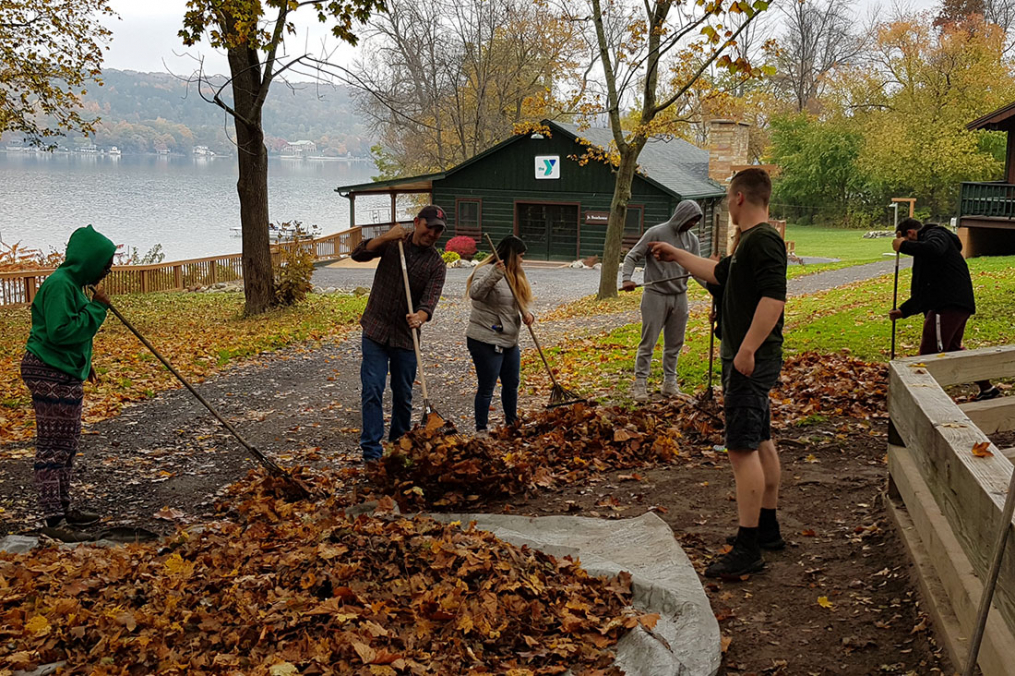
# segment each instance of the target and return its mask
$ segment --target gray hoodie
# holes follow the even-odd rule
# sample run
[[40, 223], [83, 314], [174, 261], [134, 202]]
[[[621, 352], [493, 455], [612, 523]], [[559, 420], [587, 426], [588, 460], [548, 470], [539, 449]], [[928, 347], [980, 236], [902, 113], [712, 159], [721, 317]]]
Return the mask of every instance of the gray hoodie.
[[[650, 227], [625, 257], [622, 274], [623, 282], [631, 281], [632, 275], [637, 264], [645, 260], [644, 282], [649, 282], [684, 275], [688, 272], [678, 264], [671, 262], [661, 262], [648, 254], [650, 243], [658, 241], [665, 242], [696, 255], [700, 255], [700, 244], [696, 235], [690, 229], [682, 233], [678, 230], [689, 221], [704, 216], [700, 206], [694, 200], [683, 200], [677, 205], [671, 218], [666, 222]], [[684, 294], [687, 288], [689, 278], [648, 286], [645, 291], [669, 295]]]

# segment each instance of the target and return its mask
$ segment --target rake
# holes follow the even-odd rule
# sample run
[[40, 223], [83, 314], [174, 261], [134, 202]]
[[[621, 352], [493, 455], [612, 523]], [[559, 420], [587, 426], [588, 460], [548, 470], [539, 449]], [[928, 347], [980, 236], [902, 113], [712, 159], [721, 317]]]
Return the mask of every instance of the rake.
[[[306, 499], [316, 499], [322, 497], [318, 492], [311, 488], [303, 481], [284, 469], [273, 460], [243, 438], [239, 433], [182, 375], [121, 313], [114, 305], [110, 304], [109, 309], [124, 325], [189, 391], [200, 403], [204, 405], [219, 422], [226, 428], [260, 465], [266, 469], [271, 475], [280, 479], [297, 494]], [[95, 288], [93, 285], [90, 289], [94, 292]]]
[[[457, 428], [434, 408], [429, 400], [428, 391], [421, 351], [418, 329], [410, 327], [417, 363], [423, 397], [424, 414], [422, 425], [427, 432], [435, 432], [441, 436], [459, 436]], [[409, 313], [414, 313], [414, 309], [403, 244], [402, 240], [398, 240], [399, 254]]]
[[647, 287], [668, 282], [681, 280], [686, 279], [692, 276], [689, 272], [688, 274], [681, 275], [663, 279], [651, 281], [644, 282], [643, 284], [636, 284], [634, 288], [643, 287]]
[[[587, 400], [576, 393], [560, 385], [555, 376], [548, 362], [531, 325], [526, 324], [530, 335], [553, 385], [548, 403], [545, 407], [549, 409], [586, 402]], [[505, 279], [518, 307], [523, 309], [523, 305], [519, 300], [517, 292], [510, 280], [505, 274]], [[486, 237], [497, 263], [504, 265], [489, 234], [487, 232]]]

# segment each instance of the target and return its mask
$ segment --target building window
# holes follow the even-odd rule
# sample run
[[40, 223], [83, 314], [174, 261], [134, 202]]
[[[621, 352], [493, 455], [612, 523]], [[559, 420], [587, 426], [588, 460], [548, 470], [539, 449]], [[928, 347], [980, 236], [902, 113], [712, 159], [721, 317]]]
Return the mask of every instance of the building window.
[[628, 205], [623, 238], [623, 249], [629, 249], [637, 243], [643, 234], [644, 205]]
[[481, 200], [477, 199], [458, 199], [456, 203], [455, 236], [467, 236], [471, 237], [479, 243], [482, 235], [481, 220]]

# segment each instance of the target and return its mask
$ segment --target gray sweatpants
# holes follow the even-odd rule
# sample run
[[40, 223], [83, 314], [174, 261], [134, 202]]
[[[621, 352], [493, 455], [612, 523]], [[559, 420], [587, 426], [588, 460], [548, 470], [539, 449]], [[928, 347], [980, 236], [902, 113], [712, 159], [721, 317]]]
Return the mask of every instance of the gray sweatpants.
[[664, 344], [662, 362], [665, 379], [676, 380], [678, 357], [684, 343], [685, 333], [688, 320], [688, 303], [686, 293], [668, 295], [646, 290], [641, 301], [642, 329], [641, 340], [638, 349], [635, 370], [635, 379], [646, 380], [650, 373], [653, 350], [659, 338], [660, 332], [664, 332]]

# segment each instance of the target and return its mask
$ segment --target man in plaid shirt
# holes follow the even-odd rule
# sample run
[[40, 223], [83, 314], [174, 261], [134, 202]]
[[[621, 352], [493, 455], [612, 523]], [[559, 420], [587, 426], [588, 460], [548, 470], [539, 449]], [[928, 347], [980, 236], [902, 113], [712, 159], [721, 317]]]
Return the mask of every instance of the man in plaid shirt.
[[[411, 233], [397, 224], [386, 234], [361, 242], [350, 256], [361, 263], [380, 257], [366, 308], [360, 322], [363, 330], [361, 376], [362, 429], [360, 441], [364, 462], [381, 458], [384, 427], [382, 403], [386, 380], [390, 369], [393, 406], [389, 436], [391, 442], [401, 437], [411, 426], [412, 392], [417, 366], [411, 331], [417, 330], [433, 317], [446, 278], [446, 265], [434, 245], [446, 227], [444, 210], [434, 205], [423, 207], [413, 222]], [[397, 241], [403, 242], [413, 306], [408, 309]]]

